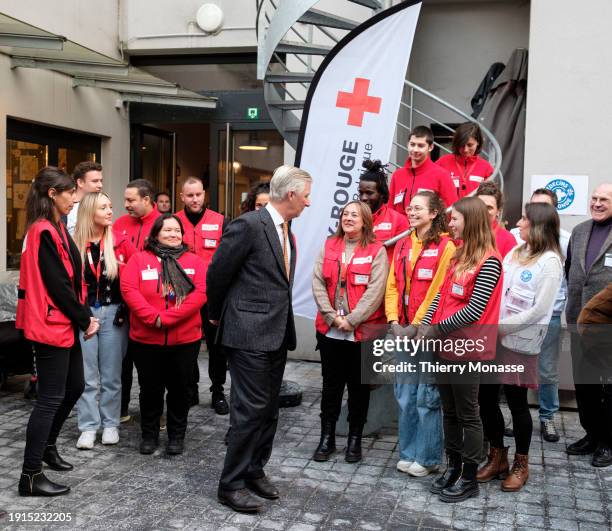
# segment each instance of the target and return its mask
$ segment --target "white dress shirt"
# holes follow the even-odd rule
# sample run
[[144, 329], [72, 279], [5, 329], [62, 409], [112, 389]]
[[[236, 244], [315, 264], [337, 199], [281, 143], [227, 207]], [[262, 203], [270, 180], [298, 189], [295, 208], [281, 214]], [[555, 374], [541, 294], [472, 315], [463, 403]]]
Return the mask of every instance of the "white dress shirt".
[[[285, 221], [278, 211], [272, 206], [271, 202], [268, 202], [265, 208], [267, 209], [271, 216], [277, 232], [280, 242], [281, 246], [281, 250], [284, 250], [284, 243], [283, 224]], [[287, 255], [290, 264], [291, 262], [291, 246], [289, 240], [288, 242]], [[290, 238], [290, 236], [287, 237]]]

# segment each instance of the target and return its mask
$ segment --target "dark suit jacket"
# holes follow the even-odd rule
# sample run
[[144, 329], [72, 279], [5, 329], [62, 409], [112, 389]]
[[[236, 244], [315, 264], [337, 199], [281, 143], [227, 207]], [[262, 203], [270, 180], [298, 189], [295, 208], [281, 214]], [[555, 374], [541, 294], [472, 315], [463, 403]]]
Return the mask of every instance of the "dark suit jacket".
[[265, 208], [241, 215], [229, 224], [207, 271], [207, 302], [210, 319], [220, 321], [216, 342], [227, 347], [244, 350], [255, 350], [270, 351], [277, 350], [283, 346], [294, 351], [296, 344], [296, 337], [291, 295], [296, 259], [296, 247], [291, 231], [289, 237], [291, 248], [290, 281], [286, 276], [281, 244], [270, 213]]

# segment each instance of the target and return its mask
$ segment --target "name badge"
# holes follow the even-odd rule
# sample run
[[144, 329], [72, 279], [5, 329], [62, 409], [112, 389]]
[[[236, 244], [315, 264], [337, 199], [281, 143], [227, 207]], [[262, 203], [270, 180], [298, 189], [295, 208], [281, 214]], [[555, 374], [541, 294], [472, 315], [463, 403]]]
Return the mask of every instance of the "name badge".
[[434, 270], [430, 269], [419, 268], [418, 270], [417, 268], [417, 279], [422, 280], [429, 280], [433, 278], [433, 271]]
[[204, 242], [204, 246], [207, 248], [212, 248], [216, 247], [216, 244], [217, 240], [211, 239], [205, 239]]
[[394, 204], [397, 204], [402, 203], [402, 202], [404, 198], [405, 192], [401, 192], [397, 194], [396, 194], [394, 198]]
[[375, 231], [380, 230], [391, 230], [392, 228], [392, 223], [388, 222], [383, 222], [376, 226], [375, 226], [373, 230]]
[[458, 178], [453, 178], [453, 182], [455, 187], [459, 189], [460, 183]]
[[142, 280], [157, 280], [158, 278], [158, 273], [157, 269], [147, 269], [141, 271]]
[[460, 296], [464, 296], [464, 289], [463, 285], [455, 283], [453, 283], [452, 286], [451, 290], [452, 294]]
[[607, 267], [612, 267], [612, 253], [606, 253], [604, 262], [604, 266]]
[[353, 259], [353, 264], [355, 265], [359, 265], [363, 264], [372, 263], [374, 257], [370, 256], [365, 256], [367, 257], [358, 257]]
[[479, 182], [479, 183], [483, 181], [484, 181], [484, 177], [475, 175], [470, 175], [469, 179], [470, 181]]
[[438, 249], [430, 249], [423, 251], [423, 257], [434, 257], [438, 256]]
[[219, 225], [217, 224], [202, 224], [202, 230], [205, 231], [216, 231], [219, 229]]
[[434, 190], [426, 188], [418, 188], [417, 193], [420, 192], [424, 192], [422, 191], [429, 192], [434, 192]]
[[195, 269], [191, 268], [185, 268], [184, 270], [187, 275], [195, 275]]
[[357, 274], [355, 275], [354, 276], [354, 283], [357, 285], [367, 285], [369, 281], [369, 275]]
[[124, 261], [124, 257], [121, 253], [119, 256], [119, 260], [122, 264]]

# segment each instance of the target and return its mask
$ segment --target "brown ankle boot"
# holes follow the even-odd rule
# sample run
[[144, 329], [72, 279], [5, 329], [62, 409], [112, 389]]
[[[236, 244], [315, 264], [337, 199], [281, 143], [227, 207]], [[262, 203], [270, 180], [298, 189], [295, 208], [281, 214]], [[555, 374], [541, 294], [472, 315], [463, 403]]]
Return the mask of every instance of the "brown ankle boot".
[[478, 471], [476, 478], [478, 482], [483, 483], [490, 481], [493, 479], [505, 479], [508, 474], [509, 469], [509, 465], [507, 457], [508, 453], [508, 447], [501, 448], [491, 447], [486, 464]]
[[515, 454], [515, 456], [511, 472], [508, 476], [502, 483], [502, 490], [508, 492], [515, 492], [520, 490], [527, 482], [529, 476], [528, 461], [528, 455]]

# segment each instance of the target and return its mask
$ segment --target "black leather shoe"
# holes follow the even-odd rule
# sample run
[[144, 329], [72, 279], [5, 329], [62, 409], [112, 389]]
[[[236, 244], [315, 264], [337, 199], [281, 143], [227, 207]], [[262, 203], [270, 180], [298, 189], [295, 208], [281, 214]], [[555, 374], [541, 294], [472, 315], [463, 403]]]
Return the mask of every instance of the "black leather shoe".
[[59, 454], [57, 450], [56, 445], [50, 445], [45, 448], [45, 450], [43, 454], [42, 461], [49, 466], [52, 470], [59, 471], [69, 471], [74, 469], [73, 465], [64, 460]]
[[594, 454], [592, 461], [592, 465], [596, 467], [607, 467], [612, 465], [612, 447], [603, 445], [600, 444], [597, 448]]
[[264, 506], [257, 498], [253, 496], [249, 490], [245, 488], [236, 490], [224, 490], [220, 488], [218, 490], [218, 498], [219, 502], [230, 507], [235, 511], [249, 513], [258, 512]]
[[433, 482], [430, 488], [430, 493], [439, 494], [445, 489], [455, 484], [460, 477], [462, 472], [462, 460], [460, 455], [449, 455], [447, 458], [447, 467], [443, 474], [437, 477]]
[[246, 485], [248, 489], [252, 491], [259, 496], [263, 498], [270, 499], [279, 499], [279, 491], [269, 479], [265, 476], [260, 478], [246, 480]]
[[229, 412], [229, 406], [226, 399], [224, 394], [221, 392], [215, 392], [212, 396], [212, 400], [211, 407], [215, 410], [216, 414], [221, 415], [227, 415]]
[[566, 450], [566, 453], [570, 455], [588, 455], [594, 453], [597, 448], [596, 443], [587, 435], [575, 443], [569, 445]]
[[167, 444], [166, 451], [167, 455], [179, 455], [183, 453], [184, 447], [184, 439], [180, 438], [170, 438]]
[[357, 428], [353, 428], [349, 427], [349, 432], [348, 436], [346, 452], [345, 457], [345, 461], [350, 463], [359, 462], [362, 458], [362, 454], [361, 443], [363, 426]]
[[452, 485], [442, 490], [439, 495], [439, 499], [444, 502], [453, 503], [464, 501], [472, 497], [479, 495], [479, 485], [475, 478], [473, 479], [468, 479], [461, 477]]
[[141, 441], [139, 450], [141, 454], [145, 455], [149, 455], [154, 453], [157, 448], [159, 443], [157, 439], [145, 438]]
[[323, 421], [321, 428], [321, 435], [319, 444], [314, 453], [312, 458], [314, 461], [321, 462], [328, 461], [332, 454], [336, 451], [335, 438], [335, 423], [333, 422]]
[[19, 494], [22, 496], [56, 496], [65, 494], [70, 491], [70, 487], [58, 484], [51, 481], [40, 471], [39, 472], [29, 473], [22, 473], [20, 479], [18, 487]]

